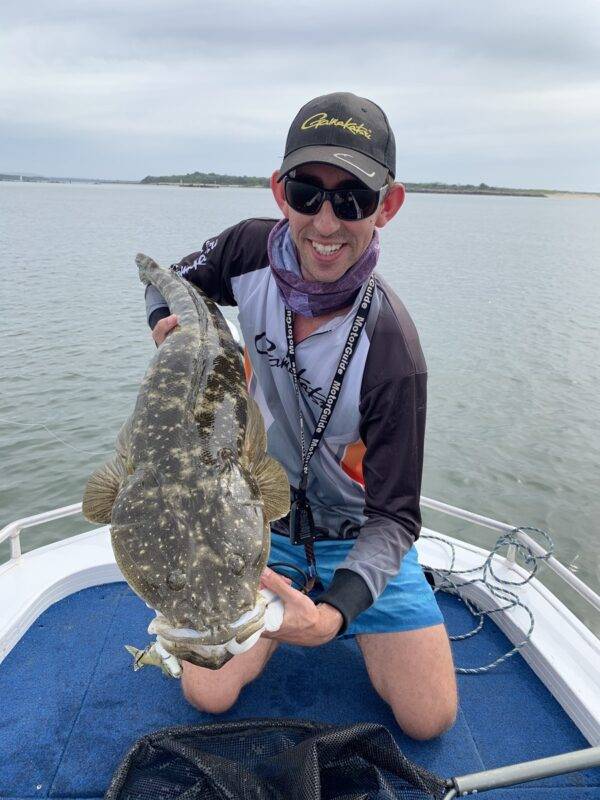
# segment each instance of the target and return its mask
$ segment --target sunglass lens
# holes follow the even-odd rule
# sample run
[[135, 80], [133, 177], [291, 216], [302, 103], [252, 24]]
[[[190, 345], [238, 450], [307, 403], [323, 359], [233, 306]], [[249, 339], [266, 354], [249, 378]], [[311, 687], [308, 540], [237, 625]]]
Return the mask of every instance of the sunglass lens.
[[324, 196], [323, 191], [317, 187], [292, 179], [288, 179], [285, 184], [285, 188], [286, 200], [292, 208], [300, 213], [308, 215], [313, 215], [318, 212], [322, 204]]
[[356, 221], [367, 217], [374, 213], [377, 207], [378, 201], [378, 193], [367, 189], [360, 189], [356, 190], [343, 190], [336, 193], [333, 200], [334, 211], [340, 219], [348, 221]]

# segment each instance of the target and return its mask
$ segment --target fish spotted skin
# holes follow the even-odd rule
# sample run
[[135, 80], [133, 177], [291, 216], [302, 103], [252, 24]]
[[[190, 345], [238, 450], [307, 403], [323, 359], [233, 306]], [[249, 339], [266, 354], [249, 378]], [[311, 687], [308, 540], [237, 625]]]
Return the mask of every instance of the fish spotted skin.
[[[192, 285], [174, 273], [160, 268], [152, 259], [139, 255], [136, 260], [142, 282], [155, 284], [180, 322], [158, 349], [142, 381], [134, 411], [118, 435], [115, 459], [90, 478], [84, 499], [84, 513], [92, 507], [98, 485], [114, 499], [110, 513], [111, 539], [116, 560], [132, 589], [177, 628], [192, 628], [202, 633], [202, 644], [220, 644], [245, 634], [244, 628], [232, 628], [233, 622], [256, 605], [260, 575], [267, 561], [270, 541], [269, 520], [286, 513], [289, 502], [289, 485], [283, 469], [265, 454], [266, 438], [260, 412], [246, 390], [241, 358], [226, 323], [216, 305]], [[265, 495], [274, 484], [277, 498], [274, 502]], [[250, 620], [247, 627], [253, 630], [258, 620]], [[98, 521], [102, 513], [89, 512]], [[195, 663], [204, 663], [190, 655]]]

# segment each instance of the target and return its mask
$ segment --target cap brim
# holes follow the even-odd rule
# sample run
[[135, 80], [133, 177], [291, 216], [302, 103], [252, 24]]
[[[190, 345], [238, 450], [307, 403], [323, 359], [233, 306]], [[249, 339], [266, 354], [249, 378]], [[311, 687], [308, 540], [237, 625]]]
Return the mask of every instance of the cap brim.
[[353, 149], [336, 146], [314, 146], [301, 148], [292, 152], [283, 160], [280, 170], [279, 182], [286, 174], [304, 164], [311, 163], [323, 163], [338, 167], [350, 173], [371, 189], [376, 190], [380, 189], [384, 184], [389, 172], [388, 168], [376, 161]]

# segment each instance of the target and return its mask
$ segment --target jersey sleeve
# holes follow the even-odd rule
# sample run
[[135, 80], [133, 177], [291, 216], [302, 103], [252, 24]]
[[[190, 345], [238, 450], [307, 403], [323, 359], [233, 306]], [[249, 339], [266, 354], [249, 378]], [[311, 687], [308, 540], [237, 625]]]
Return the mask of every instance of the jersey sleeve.
[[403, 306], [394, 308], [389, 303], [383, 310], [384, 317], [373, 339], [364, 377], [359, 408], [360, 416], [359, 433], [366, 449], [363, 459], [365, 498], [364, 513], [366, 517], [354, 545], [338, 569], [328, 589], [318, 600], [338, 607], [344, 618], [344, 630], [351, 621], [374, 602], [384, 590], [388, 582], [398, 574], [403, 557], [419, 536], [421, 525], [420, 499], [422, 476], [426, 416], [427, 376], [426, 365], [414, 326]]
[[[197, 286], [209, 297], [220, 305], [237, 305], [231, 282], [231, 278], [264, 266], [268, 262], [267, 247], [268, 236], [276, 220], [255, 218], [243, 221], [206, 240], [200, 250], [192, 253], [172, 265], [170, 269]], [[152, 329], [160, 319], [169, 315], [169, 309], [164, 299], [155, 287], [149, 285], [146, 290], [146, 312], [149, 325]]]

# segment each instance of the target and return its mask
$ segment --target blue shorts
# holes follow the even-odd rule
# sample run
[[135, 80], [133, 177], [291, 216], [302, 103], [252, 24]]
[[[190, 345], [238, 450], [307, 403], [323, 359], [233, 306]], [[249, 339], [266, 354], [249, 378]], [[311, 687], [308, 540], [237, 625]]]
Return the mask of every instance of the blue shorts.
[[[443, 619], [434, 594], [418, 562], [416, 549], [414, 545], [403, 558], [399, 574], [388, 583], [384, 591], [371, 606], [359, 615], [350, 625], [342, 638], [358, 634], [398, 632], [420, 629], [443, 623]], [[335, 569], [344, 559], [354, 544], [354, 540], [330, 540], [314, 542], [318, 574], [325, 589], [330, 584]], [[292, 545], [288, 538], [272, 532], [269, 565], [275, 562], [288, 562], [306, 571], [307, 565], [304, 547]], [[300, 577], [282, 568], [284, 572], [295, 579]]]

